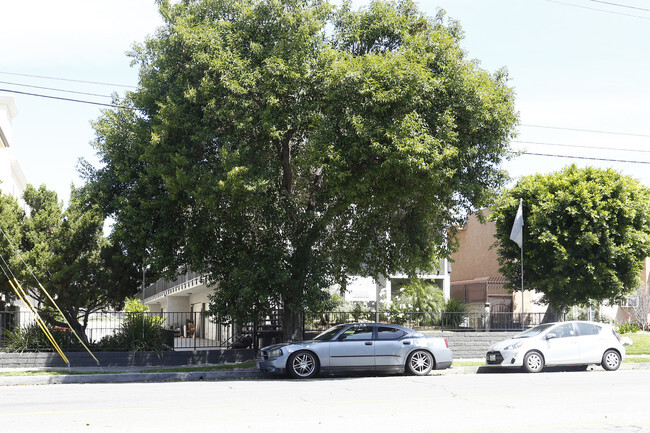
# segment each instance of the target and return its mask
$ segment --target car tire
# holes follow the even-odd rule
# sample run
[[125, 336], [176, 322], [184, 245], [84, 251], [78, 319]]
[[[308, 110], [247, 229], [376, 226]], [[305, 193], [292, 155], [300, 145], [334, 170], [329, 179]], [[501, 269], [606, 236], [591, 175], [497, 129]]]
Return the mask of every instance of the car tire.
[[529, 373], [537, 373], [543, 370], [545, 362], [543, 356], [540, 352], [536, 351], [531, 351], [524, 356], [523, 365], [524, 370]]
[[292, 354], [289, 358], [287, 364], [287, 370], [290, 376], [291, 377], [297, 379], [308, 379], [317, 375], [319, 370], [319, 362], [317, 357], [314, 353], [307, 351], [300, 351]]
[[406, 370], [409, 374], [413, 375], [424, 376], [430, 373], [433, 368], [434, 364], [434, 359], [432, 355], [428, 351], [422, 350], [416, 350], [409, 355], [407, 359], [406, 366]]
[[602, 360], [601, 365], [605, 370], [609, 371], [613, 371], [617, 370], [620, 366], [621, 362], [621, 356], [617, 351], [613, 350], [607, 350], [604, 354]]

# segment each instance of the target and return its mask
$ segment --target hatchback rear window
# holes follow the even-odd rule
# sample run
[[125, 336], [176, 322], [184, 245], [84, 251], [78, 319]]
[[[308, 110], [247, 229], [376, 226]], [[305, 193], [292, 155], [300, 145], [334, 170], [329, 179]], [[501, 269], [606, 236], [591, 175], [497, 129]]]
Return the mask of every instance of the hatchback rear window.
[[580, 335], [598, 335], [602, 327], [589, 323], [584, 323], [578, 322], [577, 324], [579, 331]]

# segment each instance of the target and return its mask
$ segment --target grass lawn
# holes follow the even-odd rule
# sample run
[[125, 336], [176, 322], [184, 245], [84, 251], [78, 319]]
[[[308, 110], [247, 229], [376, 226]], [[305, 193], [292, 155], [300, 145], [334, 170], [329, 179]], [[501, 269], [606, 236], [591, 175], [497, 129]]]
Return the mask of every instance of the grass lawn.
[[633, 333], [631, 334], [624, 334], [625, 337], [629, 337], [633, 341], [633, 345], [629, 346], [626, 346], [626, 352], [628, 356], [635, 355], [650, 355], [650, 333]]

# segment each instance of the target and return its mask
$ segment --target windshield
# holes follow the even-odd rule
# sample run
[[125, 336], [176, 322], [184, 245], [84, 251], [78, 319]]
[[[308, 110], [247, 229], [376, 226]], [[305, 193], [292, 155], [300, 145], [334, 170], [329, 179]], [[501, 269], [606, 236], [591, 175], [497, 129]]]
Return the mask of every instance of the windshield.
[[547, 324], [539, 325], [515, 336], [512, 338], [528, 338], [536, 336], [547, 330], [549, 328], [555, 325], [553, 324], [555, 323], [551, 323]]
[[329, 340], [341, 330], [345, 325], [337, 325], [333, 327], [316, 336], [313, 340], [323, 341], [327, 341]]

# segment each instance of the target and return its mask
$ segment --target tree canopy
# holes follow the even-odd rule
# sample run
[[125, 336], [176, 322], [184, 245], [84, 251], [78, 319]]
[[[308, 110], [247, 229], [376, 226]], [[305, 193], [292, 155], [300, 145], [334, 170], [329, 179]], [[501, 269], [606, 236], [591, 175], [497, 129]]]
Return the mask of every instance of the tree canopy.
[[[46, 310], [55, 308], [39, 286], [39, 281], [54, 299], [70, 324], [83, 335], [90, 314], [111, 307], [120, 308], [126, 296], [130, 296], [137, 290], [140, 279], [138, 269], [123, 253], [119, 245], [110, 243], [103, 235], [104, 216], [97, 207], [87, 207], [81, 202], [77, 191], [73, 190], [68, 207], [64, 209], [55, 192], [47, 190], [44, 185], [38, 188], [28, 185], [23, 197], [30, 210], [22, 216], [20, 227], [20, 241], [16, 244], [25, 263], [17, 263], [12, 270], [24, 288], [36, 301], [38, 306]], [[57, 325], [57, 314], [45, 317]]]
[[614, 302], [638, 287], [644, 259], [650, 255], [650, 191], [636, 180], [614, 171], [592, 168], [580, 169], [573, 165], [557, 173], [524, 177], [515, 186], [504, 193], [493, 208], [494, 212], [491, 217], [496, 223], [496, 235], [501, 273], [510, 281], [511, 289], [517, 289], [521, 276], [520, 247], [509, 238], [520, 199], [523, 200], [524, 225], [523, 240], [524, 288], [535, 290], [543, 294], [542, 302], [548, 303], [551, 312], [561, 312], [570, 306], [608, 300]]
[[139, 86], [94, 123], [101, 167], [85, 166], [87, 195], [115, 219], [113, 236], [121, 240], [131, 255], [142, 258], [151, 268], [172, 275], [187, 268], [206, 273], [216, 288], [211, 310], [218, 315], [244, 320], [258, 317], [272, 307], [284, 306], [285, 338], [300, 338], [302, 310], [317, 307], [325, 295], [322, 289], [338, 282], [344, 289], [347, 274], [374, 276], [431, 270], [452, 248], [454, 227], [468, 210], [486, 205], [505, 177], [499, 165], [509, 154], [509, 143], [517, 121], [513, 94], [503, 70], [492, 74], [481, 69], [461, 48], [462, 31], [457, 23], [445, 19], [443, 12], [434, 18], [423, 15], [411, 0], [377, 1], [355, 12], [348, 2], [338, 9], [321, 0], [190, 0], [176, 3], [159, 2], [164, 25], [130, 54], [140, 70]]

